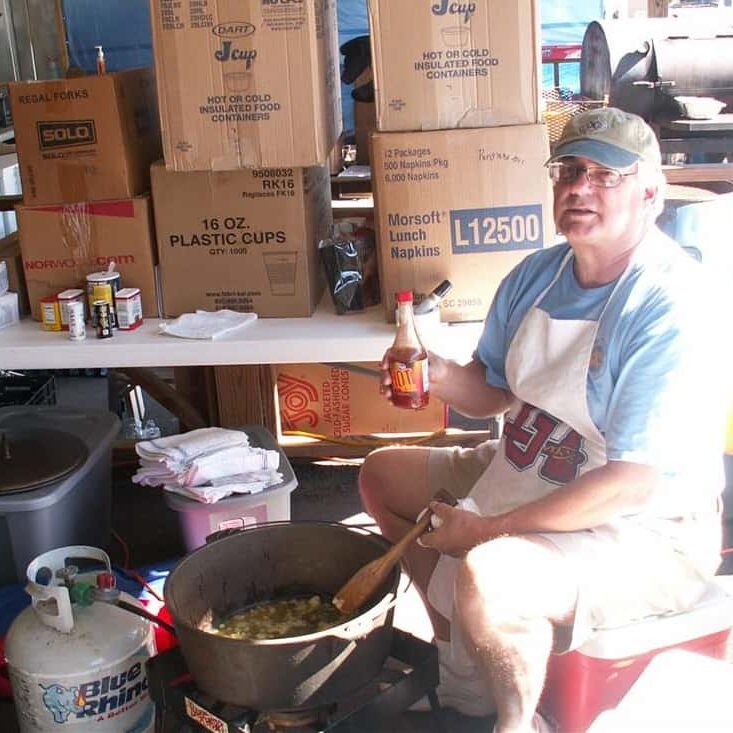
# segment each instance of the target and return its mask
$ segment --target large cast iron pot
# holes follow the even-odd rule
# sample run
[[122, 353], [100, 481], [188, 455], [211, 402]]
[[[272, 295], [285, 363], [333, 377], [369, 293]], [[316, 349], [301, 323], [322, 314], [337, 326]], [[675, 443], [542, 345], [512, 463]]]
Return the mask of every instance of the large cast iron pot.
[[218, 636], [202, 630], [232, 612], [254, 603], [300, 593], [334, 594], [357, 569], [384, 553], [390, 545], [382, 537], [343, 525], [317, 522], [279, 522], [261, 525], [217, 539], [186, 556], [167, 577], [164, 593], [188, 668], [199, 689], [223, 701], [264, 711], [288, 711], [330, 704], [354, 692], [377, 676], [389, 653], [392, 637], [392, 618], [400, 571], [395, 568], [370, 605], [346, 624], [313, 634], [277, 640], [247, 641]]

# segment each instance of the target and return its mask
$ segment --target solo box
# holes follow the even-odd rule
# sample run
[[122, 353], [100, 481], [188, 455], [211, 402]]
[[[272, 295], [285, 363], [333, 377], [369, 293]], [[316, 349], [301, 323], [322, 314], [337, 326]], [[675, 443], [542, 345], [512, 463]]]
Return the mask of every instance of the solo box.
[[417, 303], [445, 278], [454, 286], [441, 303], [442, 321], [475, 321], [484, 319], [499, 283], [526, 255], [556, 241], [552, 215], [551, 186], [544, 164], [550, 153], [545, 125], [538, 125], [415, 133], [375, 133], [372, 138], [372, 164], [382, 301], [388, 321], [394, 321], [396, 291], [412, 289]]
[[122, 287], [136, 287], [140, 289], [144, 316], [158, 317], [159, 313], [156, 291], [155, 250], [153, 242], [151, 205], [148, 195], [134, 198], [112, 201], [57, 205], [16, 207], [23, 261], [32, 314], [35, 319], [40, 320], [40, 299], [70, 288], [85, 288], [86, 274], [106, 270], [112, 261], [120, 274]]
[[195, 3], [167, 3], [150, 1], [153, 39], [166, 166], [174, 171], [219, 170], [247, 167], [304, 166], [324, 164], [341, 130], [341, 116], [335, 0], [261, 0], [252, 3], [239, 0], [213, 0]]
[[256, 313], [265, 317], [310, 316], [324, 291], [318, 254], [318, 242], [329, 234], [332, 222], [329, 173], [326, 167], [180, 172], [168, 171], [160, 160], [152, 166], [151, 177], [160, 264], [161, 285], [164, 316], [170, 317], [200, 309], [211, 311], [225, 309]]
[[380, 131], [413, 131], [539, 123], [541, 47], [538, 0], [468, 0], [461, 2], [448, 0], [369, 0], [372, 59], [377, 110], [377, 126]]
[[280, 365], [274, 366], [282, 431], [297, 430], [336, 437], [383, 433], [433, 432], [443, 429], [446, 425], [446, 409], [444, 403], [432, 398], [426, 408], [419, 410], [408, 410], [395, 407], [379, 395], [381, 376], [379, 364], [367, 362], [330, 364], [315, 363]]
[[58, 80], [10, 83], [10, 89], [16, 144], [22, 184], [23, 200], [26, 205], [121, 199], [145, 193], [149, 187], [149, 165], [162, 154], [154, 77], [150, 69], [138, 69], [113, 73]]

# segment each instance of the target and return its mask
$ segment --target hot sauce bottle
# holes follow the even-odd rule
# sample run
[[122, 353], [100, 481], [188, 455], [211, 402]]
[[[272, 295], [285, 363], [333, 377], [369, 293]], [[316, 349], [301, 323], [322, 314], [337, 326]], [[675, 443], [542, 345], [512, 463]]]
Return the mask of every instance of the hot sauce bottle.
[[429, 397], [428, 362], [427, 352], [421, 342], [415, 327], [413, 311], [413, 297], [411, 291], [399, 291], [397, 295], [397, 330], [394, 342], [388, 351], [388, 365], [391, 381], [392, 401], [395, 406], [408, 409], [421, 409], [428, 405]]

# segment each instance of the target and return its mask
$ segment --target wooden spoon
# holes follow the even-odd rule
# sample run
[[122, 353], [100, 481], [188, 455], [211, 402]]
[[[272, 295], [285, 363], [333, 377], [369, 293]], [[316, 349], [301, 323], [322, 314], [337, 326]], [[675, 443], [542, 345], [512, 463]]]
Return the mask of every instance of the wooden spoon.
[[351, 614], [361, 607], [373, 595], [392, 569], [400, 560], [404, 553], [414, 540], [424, 533], [430, 523], [432, 512], [429, 508], [408, 532], [382, 556], [368, 563], [358, 570], [341, 588], [334, 596], [332, 602], [342, 613]]

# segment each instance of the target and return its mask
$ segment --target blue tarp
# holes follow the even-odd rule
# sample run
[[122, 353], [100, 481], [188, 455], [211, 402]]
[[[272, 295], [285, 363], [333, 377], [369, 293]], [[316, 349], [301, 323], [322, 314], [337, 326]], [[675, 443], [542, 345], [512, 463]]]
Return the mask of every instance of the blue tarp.
[[581, 43], [586, 27], [590, 21], [602, 18], [604, 10], [603, 5], [603, 0], [567, 0], [563, 2], [555, 0], [543, 0], [541, 7], [542, 45]]
[[63, 9], [66, 25], [70, 63], [92, 73], [96, 71], [96, 45], [103, 45], [108, 70], [112, 71], [153, 65], [152, 41], [148, 0], [63, 0]]
[[[337, 0], [339, 46], [356, 37], [369, 35], [369, 26], [366, 0]], [[350, 95], [352, 86], [341, 84], [343, 124], [344, 130], [352, 130], [354, 126], [353, 101]]]
[[[543, 45], [576, 44], [581, 43], [587, 26], [592, 20], [603, 18], [603, 0], [568, 0], [561, 2], [550, 0], [543, 0], [541, 7], [541, 36]], [[579, 64], [569, 64], [560, 65], [560, 86], [579, 93]], [[553, 87], [553, 69], [551, 64], [544, 64], [543, 69], [543, 88]]]

